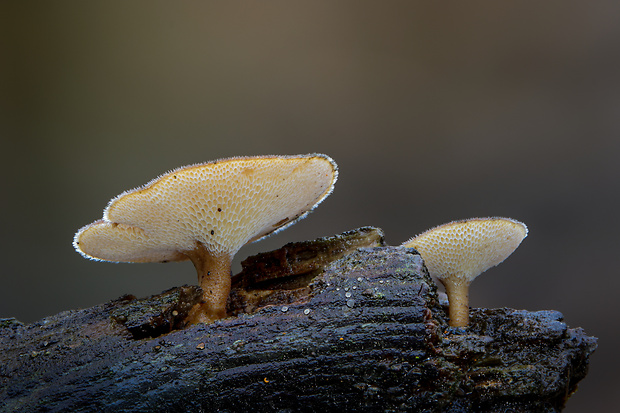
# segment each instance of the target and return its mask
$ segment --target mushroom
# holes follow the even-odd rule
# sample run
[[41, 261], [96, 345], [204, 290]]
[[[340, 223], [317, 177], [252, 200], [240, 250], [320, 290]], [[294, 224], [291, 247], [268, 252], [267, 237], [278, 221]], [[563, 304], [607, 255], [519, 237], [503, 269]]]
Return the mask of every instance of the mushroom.
[[409, 248], [415, 248], [421, 255], [431, 276], [435, 277], [441, 281], [445, 287], [448, 296], [450, 325], [456, 327], [463, 327], [469, 324], [469, 312], [468, 293], [471, 282], [481, 273], [505, 260], [520, 244], [529, 232], [526, 225], [518, 221], [508, 218], [493, 217], [491, 218], [475, 218], [447, 223], [429, 230], [409, 240], [402, 245]]
[[134, 190], [127, 191], [112, 199], [104, 211], [103, 218], [80, 229], [75, 235], [73, 244], [76, 250], [86, 258], [103, 261], [120, 262], [165, 262], [191, 260], [197, 270], [199, 284], [203, 291], [202, 301], [190, 313], [190, 322], [208, 322], [225, 317], [227, 300], [230, 290], [231, 263], [234, 256], [243, 245], [258, 240], [283, 229], [303, 218], [331, 193], [338, 174], [335, 162], [325, 154], [311, 154], [296, 156], [237, 157], [182, 167], [171, 171]]

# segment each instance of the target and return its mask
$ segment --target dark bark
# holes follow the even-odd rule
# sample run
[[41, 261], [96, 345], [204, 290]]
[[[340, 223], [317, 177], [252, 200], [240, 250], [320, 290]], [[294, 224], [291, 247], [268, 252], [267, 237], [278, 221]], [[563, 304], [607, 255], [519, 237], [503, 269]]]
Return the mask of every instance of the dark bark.
[[[237, 290], [229, 304], [230, 312], [238, 315], [207, 325], [183, 325], [188, 310], [199, 298], [199, 288], [189, 286], [177, 288], [147, 299], [127, 297], [88, 309], [64, 312], [26, 326], [11, 319], [0, 321], [0, 405], [3, 411], [88, 412], [159, 411], [176, 412], [225, 411], [307, 411], [548, 412], [560, 411], [579, 381], [586, 376], [589, 355], [596, 349], [596, 340], [579, 329], [568, 329], [560, 313], [552, 311], [532, 312], [503, 309], [472, 309], [470, 327], [463, 329], [448, 328], [445, 308], [439, 305], [436, 289], [415, 250], [393, 247], [364, 248], [349, 252], [361, 244], [382, 244], [380, 234], [338, 249], [342, 258], [316, 266], [307, 265], [272, 276], [245, 275], [236, 278]], [[284, 263], [316, 259], [307, 251], [330, 242], [342, 242], [342, 237], [299, 247], [299, 243], [290, 245]], [[366, 237], [374, 231], [366, 229], [354, 236]], [[262, 274], [271, 271], [260, 265]]]

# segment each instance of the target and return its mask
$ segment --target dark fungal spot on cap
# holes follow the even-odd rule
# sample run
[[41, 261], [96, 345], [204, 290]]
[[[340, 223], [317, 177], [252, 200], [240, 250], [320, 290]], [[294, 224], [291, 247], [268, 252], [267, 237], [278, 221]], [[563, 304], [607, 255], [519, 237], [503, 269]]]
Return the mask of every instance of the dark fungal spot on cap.
[[218, 212], [220, 212], [222, 211], [222, 209], [218, 207], [217, 211], [218, 209]]
[[211, 235], [214, 235], [214, 230], [211, 230]]

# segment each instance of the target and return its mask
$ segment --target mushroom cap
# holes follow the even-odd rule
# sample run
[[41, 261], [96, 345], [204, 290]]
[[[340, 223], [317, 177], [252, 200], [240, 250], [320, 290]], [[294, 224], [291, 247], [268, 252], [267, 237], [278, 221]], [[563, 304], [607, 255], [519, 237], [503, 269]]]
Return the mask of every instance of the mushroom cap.
[[98, 260], [118, 262], [161, 262], [187, 260], [186, 252], [195, 250], [200, 243], [212, 254], [233, 256], [242, 246], [285, 228], [306, 216], [310, 211], [331, 193], [338, 174], [335, 162], [324, 154], [310, 154], [295, 156], [270, 156], [230, 158], [178, 168], [155, 179], [143, 186], [123, 193], [111, 200], [104, 212], [103, 219], [81, 228], [74, 237], [74, 247], [85, 257]]
[[451, 222], [431, 229], [415, 237], [402, 245], [406, 247], [415, 248], [421, 254], [431, 275], [441, 280], [451, 279], [456, 282], [468, 284], [481, 273], [505, 260], [520, 244], [527, 235], [528, 231], [526, 225], [510, 218], [492, 217], [490, 218], [476, 218]]

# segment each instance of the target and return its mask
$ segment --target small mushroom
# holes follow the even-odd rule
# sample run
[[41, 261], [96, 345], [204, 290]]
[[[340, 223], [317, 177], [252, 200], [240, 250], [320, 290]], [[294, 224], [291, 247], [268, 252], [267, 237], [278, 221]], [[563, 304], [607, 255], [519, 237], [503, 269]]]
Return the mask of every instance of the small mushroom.
[[191, 260], [197, 270], [199, 283], [203, 291], [202, 303], [193, 309], [190, 315], [190, 322], [209, 322], [226, 316], [226, 304], [230, 290], [231, 263], [234, 256], [243, 245], [263, 238], [287, 227], [301, 219], [330, 194], [337, 178], [337, 166], [330, 157], [320, 154], [297, 156], [272, 156], [232, 158], [178, 168], [155, 179], [143, 186], [123, 193], [111, 200], [104, 211], [103, 219], [81, 228], [75, 235], [73, 244], [76, 250], [85, 257], [96, 260], [118, 262], [163, 262]]
[[431, 276], [435, 277], [441, 281], [445, 287], [448, 296], [449, 306], [450, 325], [457, 327], [467, 326], [469, 322], [469, 309], [468, 296], [469, 286], [474, 279], [483, 272], [505, 260], [520, 244], [527, 235], [528, 231], [526, 225], [518, 221], [508, 218], [492, 217], [494, 218], [476, 218], [448, 223], [431, 229], [405, 242], [403, 246], [416, 249], [421, 255]]

